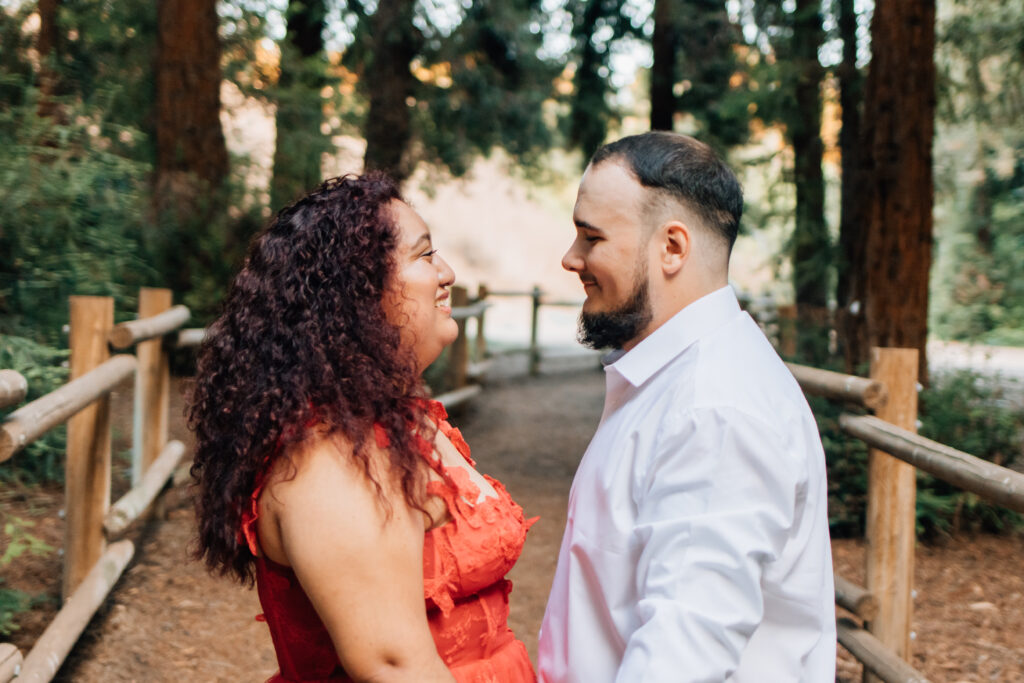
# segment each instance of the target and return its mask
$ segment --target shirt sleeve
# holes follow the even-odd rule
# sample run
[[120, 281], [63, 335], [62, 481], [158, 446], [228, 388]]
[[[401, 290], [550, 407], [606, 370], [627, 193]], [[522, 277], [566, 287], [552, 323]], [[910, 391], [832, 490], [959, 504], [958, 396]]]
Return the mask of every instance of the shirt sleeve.
[[743, 650], [763, 616], [762, 574], [766, 565], [779, 557], [793, 525], [799, 490], [806, 480], [801, 458], [787, 452], [784, 439], [776, 427], [738, 410], [713, 408], [687, 412], [663, 423], [647, 469], [636, 473], [633, 495], [637, 506], [637, 521], [633, 532], [640, 549], [636, 578], [639, 599], [635, 609], [639, 626], [628, 639], [616, 682], [723, 682], [737, 669]]

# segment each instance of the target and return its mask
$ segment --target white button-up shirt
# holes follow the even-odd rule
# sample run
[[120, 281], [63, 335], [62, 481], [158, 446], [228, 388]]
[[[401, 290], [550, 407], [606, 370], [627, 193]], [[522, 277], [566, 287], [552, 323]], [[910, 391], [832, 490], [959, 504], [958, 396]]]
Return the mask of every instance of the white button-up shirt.
[[567, 524], [539, 641], [539, 677], [544, 683], [785, 682], [834, 682], [836, 647], [833, 579], [826, 507], [825, 461], [815, 421], [797, 383], [751, 318], [741, 311], [730, 286], [692, 303], [606, 368], [606, 400], [601, 422], [577, 470], [570, 495]]

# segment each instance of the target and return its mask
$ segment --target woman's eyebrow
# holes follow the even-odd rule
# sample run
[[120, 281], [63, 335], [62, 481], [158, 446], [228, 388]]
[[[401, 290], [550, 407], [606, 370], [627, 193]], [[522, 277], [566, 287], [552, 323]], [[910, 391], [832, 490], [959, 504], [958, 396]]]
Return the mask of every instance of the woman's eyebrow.
[[431, 236], [429, 232], [423, 232], [411, 247], [414, 251], [422, 245], [428, 246], [432, 246]]

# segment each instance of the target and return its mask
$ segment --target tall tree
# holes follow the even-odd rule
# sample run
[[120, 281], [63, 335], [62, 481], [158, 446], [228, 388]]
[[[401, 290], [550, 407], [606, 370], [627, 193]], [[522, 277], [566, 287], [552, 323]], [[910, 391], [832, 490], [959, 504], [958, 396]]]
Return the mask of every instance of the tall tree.
[[276, 90], [276, 139], [271, 186], [271, 206], [276, 209], [296, 199], [321, 182], [321, 156], [328, 148], [328, 141], [321, 131], [323, 120], [321, 90], [326, 83], [325, 72], [326, 64], [323, 35], [327, 10], [324, 0], [290, 0], [286, 12], [286, 35], [281, 44], [280, 74]]
[[180, 292], [189, 291], [192, 283], [190, 267], [199, 238], [198, 227], [211, 221], [216, 212], [214, 197], [228, 174], [228, 156], [220, 120], [220, 97], [221, 75], [216, 0], [159, 0], [157, 8], [158, 33], [155, 66], [156, 97], [153, 109], [156, 141], [155, 191], [157, 216], [164, 220], [163, 255], [169, 259], [164, 271], [168, 286]]
[[932, 152], [935, 106], [935, 0], [908, 2], [900, 0], [876, 0], [871, 26], [872, 59], [866, 84], [864, 117], [866, 153], [863, 200], [867, 219], [864, 274], [853, 282], [864, 291], [854, 299], [864, 301], [864, 348], [855, 349], [857, 359], [866, 360], [871, 346], [908, 347], [920, 349], [920, 378], [927, 378], [926, 342], [930, 267], [932, 258], [933, 202]]
[[58, 16], [60, 0], [39, 0], [38, 11], [40, 22], [37, 44], [37, 51], [40, 63], [40, 89], [39, 112], [40, 116], [53, 116], [57, 111], [57, 106], [54, 100], [58, 87], [58, 78], [55, 63], [57, 59], [57, 48], [59, 35]]
[[854, 283], [854, 279], [862, 275], [865, 269], [864, 256], [866, 221], [857, 185], [862, 154], [861, 125], [863, 94], [863, 77], [857, 65], [857, 16], [854, 0], [839, 0], [836, 4], [838, 31], [843, 46], [842, 60], [837, 70], [842, 121], [839, 139], [841, 159], [840, 220], [837, 261], [837, 285], [836, 289], [837, 315], [836, 325], [839, 332], [839, 342], [848, 373], [857, 372], [857, 349], [864, 349], [864, 340], [856, 337], [863, 334], [864, 326], [856, 321], [862, 314], [862, 304], [852, 297], [855, 291], [862, 291]]
[[712, 145], [723, 148], [744, 142], [748, 133], [749, 114], [747, 109], [749, 97], [737, 78], [742, 70], [734, 48], [742, 40], [738, 26], [731, 21], [725, 3], [721, 0], [656, 0], [653, 10], [654, 25], [651, 38], [653, 58], [650, 87], [651, 111], [651, 129], [673, 129], [675, 113], [685, 113], [697, 123], [697, 134]]
[[786, 118], [787, 131], [793, 148], [796, 198], [792, 256], [795, 298], [798, 318], [798, 352], [802, 359], [816, 365], [822, 363], [827, 357], [826, 310], [831, 262], [830, 240], [824, 214], [824, 179], [822, 169], [823, 145], [820, 132], [822, 110], [820, 89], [824, 71], [817, 55], [824, 38], [819, 0], [797, 0], [792, 19], [792, 63], [790, 75], [794, 106]]
[[412, 135], [411, 101], [415, 99], [416, 79], [411, 70], [411, 63], [422, 47], [422, 35], [413, 23], [415, 0], [380, 0], [376, 10], [370, 19], [372, 47], [364, 78], [369, 97], [369, 107], [363, 131], [367, 142], [363, 165], [368, 169], [383, 169], [401, 182], [412, 172], [412, 164], [407, 152]]
[[[585, 164], [604, 142], [610, 125], [616, 115], [608, 100], [610, 89], [610, 62], [613, 42], [638, 32], [623, 14], [624, 0], [575, 0], [567, 5], [573, 16], [572, 34], [574, 41], [573, 57], [576, 62], [567, 124], [569, 147], [581, 150]], [[608, 27], [612, 30], [607, 38], [602, 35]]]
[[650, 126], [652, 130], [672, 130], [674, 126], [674, 117], [677, 109], [675, 91], [677, 78], [676, 71], [679, 30], [678, 21], [678, 10], [679, 0], [655, 0], [653, 11], [654, 23], [651, 40], [652, 54], [653, 58], [650, 77]]

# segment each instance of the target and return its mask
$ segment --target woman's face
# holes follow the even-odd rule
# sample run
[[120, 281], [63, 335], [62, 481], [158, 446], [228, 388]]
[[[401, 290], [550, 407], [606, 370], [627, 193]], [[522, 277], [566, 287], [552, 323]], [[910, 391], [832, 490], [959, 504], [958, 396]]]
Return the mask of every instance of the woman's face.
[[400, 327], [403, 344], [414, 351], [421, 371], [425, 370], [458, 335], [458, 326], [452, 318], [448, 288], [454, 283], [455, 275], [450, 267], [433, 248], [430, 231], [420, 216], [404, 202], [394, 199], [389, 206], [398, 228], [398, 242], [395, 253], [396, 265], [393, 283], [384, 300], [385, 313], [390, 321]]

